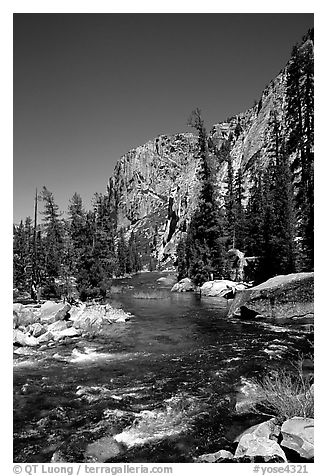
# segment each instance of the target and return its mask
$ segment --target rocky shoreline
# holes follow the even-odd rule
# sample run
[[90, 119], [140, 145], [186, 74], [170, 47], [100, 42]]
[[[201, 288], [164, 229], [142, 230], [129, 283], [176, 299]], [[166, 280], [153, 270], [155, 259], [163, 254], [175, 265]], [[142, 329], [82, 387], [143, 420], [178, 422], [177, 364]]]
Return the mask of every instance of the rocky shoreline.
[[67, 344], [79, 339], [82, 336], [93, 336], [107, 333], [111, 325], [124, 323], [131, 318], [131, 314], [126, 312], [121, 309], [116, 309], [109, 305], [77, 303], [77, 305], [61, 302], [46, 301], [42, 304], [31, 304], [25, 305], [17, 303], [13, 304], [13, 343], [16, 348], [14, 351], [19, 354], [19, 347], [37, 347], [41, 350], [63, 343]]
[[195, 459], [195, 463], [254, 463], [258, 462], [273, 463], [302, 462], [313, 462], [314, 454], [314, 418], [295, 417], [282, 421], [282, 418], [275, 417], [249, 428], [234, 439], [234, 446], [237, 445], [234, 454], [230, 451], [220, 450], [214, 453], [206, 454], [202, 455]]

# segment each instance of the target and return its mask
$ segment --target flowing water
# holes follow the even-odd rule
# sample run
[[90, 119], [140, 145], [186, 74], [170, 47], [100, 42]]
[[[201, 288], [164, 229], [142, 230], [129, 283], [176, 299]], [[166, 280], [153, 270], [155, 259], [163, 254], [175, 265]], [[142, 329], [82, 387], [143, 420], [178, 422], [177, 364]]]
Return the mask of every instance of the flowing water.
[[201, 298], [191, 293], [171, 293], [170, 288], [158, 283], [159, 273], [142, 273], [129, 279], [117, 280], [114, 289], [116, 293], [110, 301], [112, 305], [120, 307], [134, 314], [129, 322], [111, 325], [109, 337], [79, 338], [69, 344], [57, 346], [42, 351], [31, 349], [14, 356], [14, 462], [83, 461], [157, 462], [190, 462], [196, 455], [231, 447], [233, 439], [242, 428], [257, 422], [234, 417], [231, 411], [240, 383], [288, 360], [307, 345], [307, 340], [297, 332], [282, 326], [280, 321], [268, 324], [244, 323], [236, 319], [227, 319], [228, 301], [224, 299]]

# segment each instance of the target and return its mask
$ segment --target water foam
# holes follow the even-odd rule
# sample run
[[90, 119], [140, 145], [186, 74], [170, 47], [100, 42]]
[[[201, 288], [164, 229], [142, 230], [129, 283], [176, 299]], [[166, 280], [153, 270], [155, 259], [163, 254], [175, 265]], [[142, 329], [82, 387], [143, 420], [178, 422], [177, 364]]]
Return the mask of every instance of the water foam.
[[118, 360], [131, 360], [137, 357], [143, 356], [146, 357], [152, 354], [148, 353], [110, 353], [98, 352], [93, 348], [84, 347], [84, 353], [77, 349], [78, 348], [73, 349], [69, 362], [74, 363], [83, 363], [93, 362], [101, 360], [107, 360], [111, 361]]
[[113, 437], [117, 442], [125, 444], [128, 448], [142, 445], [146, 443], [153, 443], [165, 438], [176, 436], [187, 431], [193, 418], [198, 412], [198, 402], [194, 397], [177, 396], [164, 401], [167, 407], [161, 410], [145, 410], [141, 411], [131, 427], [127, 428]]

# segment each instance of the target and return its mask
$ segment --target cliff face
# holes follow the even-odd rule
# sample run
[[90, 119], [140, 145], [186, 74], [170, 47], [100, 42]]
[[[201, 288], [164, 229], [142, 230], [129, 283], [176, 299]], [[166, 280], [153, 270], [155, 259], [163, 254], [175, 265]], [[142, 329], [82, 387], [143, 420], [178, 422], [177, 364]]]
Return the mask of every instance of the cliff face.
[[[143, 241], [143, 253], [150, 254], [161, 262], [174, 262], [175, 250], [181, 235], [186, 229], [187, 223], [196, 206], [199, 187], [197, 172], [199, 164], [196, 135], [189, 133], [181, 133], [169, 136], [162, 135], [130, 151], [119, 160], [115, 168], [114, 175], [108, 182], [108, 192], [111, 197], [111, 202], [116, 212], [118, 229], [123, 227], [127, 230], [134, 230]], [[242, 173], [246, 197], [257, 170], [267, 166], [269, 156], [268, 151], [273, 140], [271, 118], [273, 113], [277, 116], [281, 134], [285, 134], [287, 65], [275, 79], [266, 86], [258, 103], [246, 111], [212, 127], [210, 134], [211, 141], [218, 151], [225, 139], [231, 138], [231, 155], [235, 173], [240, 169]], [[216, 163], [216, 185], [219, 191], [219, 196], [223, 197], [226, 187], [227, 163], [219, 163], [217, 158], [213, 156]], [[312, 49], [312, 41], [309, 39], [301, 45], [302, 50]]]
[[108, 190], [116, 212], [118, 230], [122, 227], [136, 232], [143, 242], [143, 253], [147, 254], [151, 251], [153, 256], [162, 261], [174, 252], [181, 230], [185, 228], [185, 221], [194, 209], [199, 185], [196, 172], [198, 161], [196, 157], [197, 149], [197, 137], [190, 133], [182, 133], [171, 136], [162, 135], [144, 145], [130, 151], [120, 159], [115, 168], [114, 175], [109, 181]]

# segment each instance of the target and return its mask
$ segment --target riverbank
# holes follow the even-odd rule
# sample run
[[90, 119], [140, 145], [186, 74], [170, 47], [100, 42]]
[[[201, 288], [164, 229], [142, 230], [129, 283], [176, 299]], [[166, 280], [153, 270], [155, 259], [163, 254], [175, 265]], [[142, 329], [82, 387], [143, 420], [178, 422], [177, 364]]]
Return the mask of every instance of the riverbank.
[[67, 344], [79, 339], [80, 336], [89, 336], [102, 335], [110, 332], [110, 325], [124, 323], [131, 319], [131, 314], [125, 312], [121, 309], [115, 309], [108, 303], [104, 305], [79, 303], [73, 306], [68, 303], [62, 302], [47, 301], [42, 304], [31, 304], [25, 305], [17, 303], [13, 305], [13, 344], [19, 347], [40, 347], [41, 350], [47, 347], [52, 347], [57, 344]]

